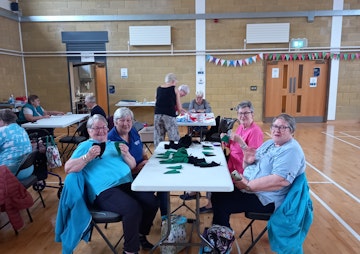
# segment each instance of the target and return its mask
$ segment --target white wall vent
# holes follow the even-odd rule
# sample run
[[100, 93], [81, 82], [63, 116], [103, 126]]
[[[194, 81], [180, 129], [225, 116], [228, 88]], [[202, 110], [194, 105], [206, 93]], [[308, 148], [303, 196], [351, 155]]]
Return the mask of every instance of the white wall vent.
[[134, 46], [157, 45], [171, 45], [171, 26], [129, 26], [129, 45]]
[[267, 23], [265, 24], [247, 24], [246, 31], [246, 43], [250, 44], [263, 43], [289, 43], [290, 23]]

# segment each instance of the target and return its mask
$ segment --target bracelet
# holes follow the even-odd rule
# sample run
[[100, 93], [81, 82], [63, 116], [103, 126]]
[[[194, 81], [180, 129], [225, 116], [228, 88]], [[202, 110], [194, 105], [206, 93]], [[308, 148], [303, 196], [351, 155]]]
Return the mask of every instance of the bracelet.
[[88, 163], [87, 156], [87, 154], [86, 154], [82, 156], [82, 160], [86, 163]]
[[248, 147], [246, 146], [248, 145], [245, 144], [241, 145], [242, 150], [243, 149], [246, 149]]

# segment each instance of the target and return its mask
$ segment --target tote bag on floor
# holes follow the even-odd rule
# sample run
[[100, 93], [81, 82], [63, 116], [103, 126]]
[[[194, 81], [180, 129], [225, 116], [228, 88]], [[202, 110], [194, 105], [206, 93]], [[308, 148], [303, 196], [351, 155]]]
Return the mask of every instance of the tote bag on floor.
[[57, 168], [62, 166], [62, 162], [61, 160], [59, 151], [57, 146], [52, 136], [51, 135], [46, 137], [46, 151], [47, 165], [49, 169]]

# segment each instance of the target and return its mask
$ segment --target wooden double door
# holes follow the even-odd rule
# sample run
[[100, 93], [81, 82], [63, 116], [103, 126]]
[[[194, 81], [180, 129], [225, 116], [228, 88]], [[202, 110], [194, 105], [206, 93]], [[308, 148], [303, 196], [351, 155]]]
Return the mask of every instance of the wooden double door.
[[282, 113], [286, 113], [295, 117], [297, 122], [322, 122], [326, 121], [326, 110], [329, 74], [328, 61], [323, 60], [295, 61], [268, 61], [266, 65], [265, 103], [264, 114], [264, 122], [271, 122], [274, 117]]

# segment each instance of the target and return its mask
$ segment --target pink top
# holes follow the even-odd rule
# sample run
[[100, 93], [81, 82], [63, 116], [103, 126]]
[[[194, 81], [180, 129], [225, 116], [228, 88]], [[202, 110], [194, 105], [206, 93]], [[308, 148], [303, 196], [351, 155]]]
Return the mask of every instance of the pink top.
[[[249, 128], [245, 129], [244, 130], [243, 125], [241, 125], [237, 128], [236, 133], [237, 134], [242, 137], [242, 138], [248, 146], [249, 147], [257, 149], [263, 142], [263, 133], [261, 129], [257, 124], [253, 122]], [[228, 160], [228, 167], [230, 172], [231, 172], [235, 169], [240, 173], [242, 174], [244, 170], [243, 167], [243, 159], [244, 155], [242, 150], [240, 146], [237, 142], [231, 140], [225, 145], [230, 148], [230, 152]]]

